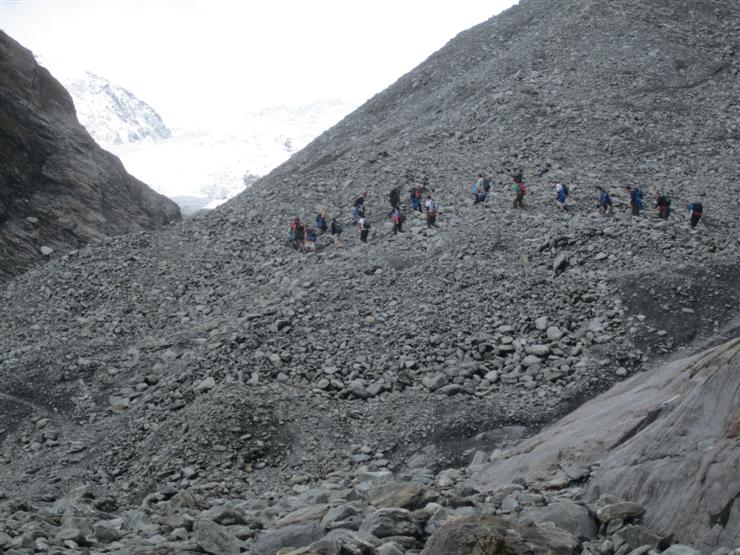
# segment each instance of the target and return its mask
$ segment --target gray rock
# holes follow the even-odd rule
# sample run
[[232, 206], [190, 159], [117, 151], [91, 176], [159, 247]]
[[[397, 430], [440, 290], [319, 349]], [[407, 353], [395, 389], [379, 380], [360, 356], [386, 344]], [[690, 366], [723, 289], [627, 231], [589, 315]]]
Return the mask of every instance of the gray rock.
[[213, 377], [209, 376], [201, 381], [195, 388], [196, 392], [200, 393], [211, 390], [215, 387], [216, 383]]
[[402, 546], [395, 542], [388, 542], [378, 546], [377, 551], [378, 555], [405, 555], [406, 551]]
[[201, 517], [214, 522], [223, 526], [227, 526], [247, 524], [247, 520], [243, 511], [237, 507], [226, 505], [222, 506], [216, 507], [202, 513]]
[[208, 520], [203, 519], [199, 519], [195, 521], [193, 529], [194, 534], [193, 541], [206, 553], [214, 555], [239, 555], [240, 549], [238, 540], [228, 532], [227, 528]]
[[536, 524], [541, 524], [547, 522], [552, 522], [558, 527], [584, 540], [594, 538], [598, 531], [597, 523], [587, 508], [579, 504], [564, 502], [555, 502], [543, 507], [532, 507], [523, 509], [519, 514], [519, 519], [525, 522], [532, 522]]
[[536, 356], [541, 357], [547, 356], [550, 352], [550, 347], [547, 345], [532, 345], [525, 348], [527, 354]]
[[427, 542], [421, 555], [468, 555], [472, 553], [525, 553], [533, 555], [549, 555], [554, 553], [566, 555], [580, 553], [580, 544], [578, 540], [566, 532], [553, 527], [526, 526], [489, 515], [483, 515], [454, 520], [440, 528]]
[[258, 536], [251, 546], [251, 551], [263, 555], [274, 555], [280, 550], [288, 547], [295, 548], [305, 547], [317, 541], [323, 537], [325, 533], [324, 527], [318, 524], [302, 524], [288, 526], [274, 530], [268, 530]]
[[567, 267], [569, 262], [568, 257], [565, 253], [561, 253], [553, 260], [552, 267], [555, 272], [561, 272]]
[[701, 552], [689, 546], [678, 544], [674, 544], [667, 549], [662, 552], [663, 555], [701, 555]]
[[324, 504], [309, 506], [295, 510], [274, 522], [274, 527], [278, 528], [286, 526], [303, 524], [315, 522], [317, 523], [321, 521], [329, 509], [329, 505]]
[[446, 374], [439, 372], [437, 372], [429, 375], [427, 375], [423, 378], [422, 382], [425, 387], [431, 391], [435, 391], [448, 384], [449, 383]]
[[82, 547], [91, 545], [90, 544], [85, 537], [84, 533], [80, 529], [72, 527], [63, 528], [56, 533], [55, 538], [59, 541], [63, 542], [67, 541], [71, 541]]
[[394, 536], [409, 536], [418, 538], [422, 538], [422, 531], [418, 524], [414, 521], [410, 512], [404, 509], [392, 508], [384, 508], [376, 511], [368, 515], [360, 528], [360, 532], [371, 534], [378, 538], [384, 538]]
[[554, 341], [559, 341], [563, 336], [563, 332], [556, 326], [551, 326], [547, 328], [546, 334], [549, 340]]
[[616, 532], [614, 536], [616, 542], [628, 544], [632, 550], [644, 546], [651, 548], [656, 548], [663, 538], [657, 534], [652, 530], [642, 525], [634, 525], [625, 527]]
[[645, 508], [641, 504], [630, 502], [621, 502], [615, 504], [607, 505], [597, 510], [596, 516], [601, 522], [606, 523], [616, 519], [625, 520], [631, 518], [641, 517], [645, 512]]

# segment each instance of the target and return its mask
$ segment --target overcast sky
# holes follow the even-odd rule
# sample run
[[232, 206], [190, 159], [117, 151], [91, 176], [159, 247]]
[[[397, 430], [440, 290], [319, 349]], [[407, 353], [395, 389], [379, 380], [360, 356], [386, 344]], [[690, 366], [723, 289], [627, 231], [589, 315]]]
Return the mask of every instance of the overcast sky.
[[361, 103], [383, 89], [429, 56], [457, 34], [515, 4], [517, 0], [462, 0], [452, 1], [422, 0], [161, 0], [157, 1], [111, 0], [0, 0], [0, 28], [41, 57], [52, 73], [90, 70], [128, 89], [159, 111], [169, 125], [180, 127], [202, 124], [236, 110], [244, 112], [275, 104], [300, 104], [316, 100], [337, 98]]

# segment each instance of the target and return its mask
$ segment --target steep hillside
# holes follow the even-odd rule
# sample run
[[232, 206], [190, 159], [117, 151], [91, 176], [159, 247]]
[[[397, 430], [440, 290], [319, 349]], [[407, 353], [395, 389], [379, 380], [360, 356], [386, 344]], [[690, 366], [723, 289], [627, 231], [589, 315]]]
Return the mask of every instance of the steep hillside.
[[155, 193], [144, 184], [127, 174], [117, 158], [101, 149], [78, 122], [70, 95], [46, 70], [37, 65], [31, 53], [5, 34], [0, 32], [0, 154], [3, 160], [0, 175], [0, 281], [17, 275], [53, 252], [59, 253], [82, 246], [88, 242], [131, 231], [155, 229], [179, 218], [179, 211], [174, 203]]
[[[734, 0], [664, 1], [529, 0], [464, 33], [223, 208], [161, 231], [113, 238], [26, 273], [2, 291], [6, 315], [0, 322], [1, 439], [0, 468], [9, 498], [0, 508], [9, 519], [0, 549], [42, 542], [79, 548], [221, 553], [334, 553], [449, 554], [451, 545], [487, 544], [529, 542], [533, 553], [655, 553], [673, 543], [663, 524], [694, 519], [683, 507], [668, 517], [651, 489], [634, 505], [611, 507], [597, 523], [590, 511], [613, 505], [636, 484], [625, 473], [605, 474], [598, 493], [607, 497], [585, 503], [579, 484], [598, 469], [572, 468], [552, 483], [513, 482], [475, 490], [465, 481], [468, 464], [478, 467], [619, 381], [738, 335], [740, 307], [738, 196], [738, 59], [726, 40], [739, 34], [740, 8]], [[424, 178], [441, 207], [437, 228], [427, 228], [421, 213], [408, 211], [404, 232], [394, 236], [387, 220], [389, 191]], [[340, 248], [321, 235], [316, 253], [299, 253], [286, 245], [289, 219], [297, 215], [310, 219], [324, 206], [346, 226]], [[675, 213], [665, 221], [651, 207], [637, 218], [626, 209], [622, 184], [671, 192]], [[369, 243], [362, 244], [348, 218], [352, 200], [363, 190], [372, 227]], [[487, 207], [471, 205], [471, 179], [482, 170], [497, 178]], [[522, 166], [529, 188], [525, 210], [513, 208], [509, 171]], [[615, 213], [602, 215], [594, 208], [596, 184], [612, 190]], [[684, 202], [701, 200], [706, 215], [695, 229], [688, 225]], [[569, 209], [560, 211], [552, 199], [556, 179], [570, 185]], [[535, 528], [506, 524], [524, 509], [540, 509]], [[734, 524], [734, 505], [712, 518]], [[731, 534], [714, 540], [730, 552]], [[697, 553], [678, 546], [668, 553]], [[617, 458], [603, 468], [621, 468]]]
[[700, 197], [708, 198], [719, 225], [724, 213], [737, 238], [736, 217], [722, 206], [736, 207], [740, 175], [735, 154], [740, 136], [739, 65], [737, 53], [740, 24], [737, 2], [651, 0], [647, 2], [552, 1], [526, 0], [503, 14], [465, 32], [281, 167], [256, 189], [280, 207], [275, 189], [301, 183], [297, 190], [308, 202], [323, 204], [341, 199], [343, 205], [364, 188], [384, 196], [392, 185], [407, 185], [412, 177], [426, 176], [437, 193], [456, 197], [468, 190], [473, 175], [485, 170], [508, 184], [503, 168], [523, 167], [535, 190], [558, 179], [574, 186], [576, 199], [590, 204], [594, 185], [608, 186], [616, 196], [626, 184], [672, 192], [678, 201]]

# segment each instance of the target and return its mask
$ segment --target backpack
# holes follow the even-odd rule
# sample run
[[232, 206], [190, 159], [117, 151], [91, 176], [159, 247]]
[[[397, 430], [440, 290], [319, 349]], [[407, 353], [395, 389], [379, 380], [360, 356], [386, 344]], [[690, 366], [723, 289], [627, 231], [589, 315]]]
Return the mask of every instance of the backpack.
[[692, 213], [700, 215], [703, 214], [703, 207], [702, 203], [693, 203], [692, 208]]
[[569, 190], [567, 186], [566, 185], [562, 185], [563, 190], [566, 196], [567, 195], [569, 194]]
[[488, 177], [484, 177], [483, 182], [483, 187], [486, 193], [490, 191], [491, 186], [491, 182], [489, 178]]

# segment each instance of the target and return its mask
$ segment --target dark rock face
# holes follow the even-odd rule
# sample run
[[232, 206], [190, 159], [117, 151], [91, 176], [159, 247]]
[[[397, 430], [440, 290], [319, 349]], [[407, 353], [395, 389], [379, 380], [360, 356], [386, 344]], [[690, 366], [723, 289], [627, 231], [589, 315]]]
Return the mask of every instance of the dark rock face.
[[180, 218], [176, 205], [127, 173], [117, 158], [99, 147], [79, 123], [69, 94], [47, 71], [36, 63], [31, 53], [5, 34], [0, 35], [0, 187], [0, 281], [19, 274], [46, 256], [81, 246], [91, 241], [131, 231], [155, 229]]

